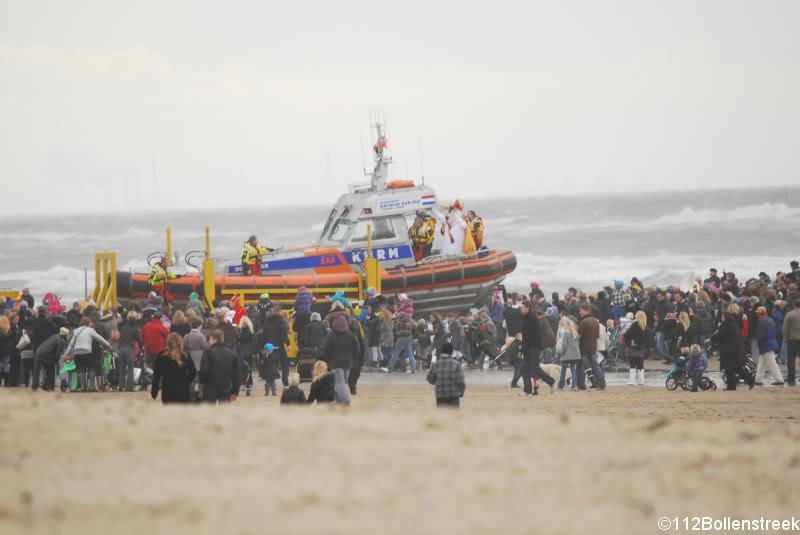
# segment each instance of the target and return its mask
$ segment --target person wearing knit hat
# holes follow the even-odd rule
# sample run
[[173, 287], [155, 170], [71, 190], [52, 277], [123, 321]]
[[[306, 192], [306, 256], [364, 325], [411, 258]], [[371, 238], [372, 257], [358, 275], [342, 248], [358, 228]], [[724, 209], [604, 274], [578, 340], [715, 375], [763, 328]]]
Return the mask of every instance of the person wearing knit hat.
[[305, 332], [310, 320], [312, 309], [316, 301], [314, 295], [304, 286], [300, 286], [294, 304], [294, 319], [293, 328], [297, 339], [298, 347], [302, 348], [306, 347], [305, 342]]
[[763, 306], [759, 306], [756, 311], [758, 318], [758, 322], [756, 330], [756, 341], [759, 351], [755, 381], [756, 385], [763, 385], [765, 371], [768, 371], [772, 377], [774, 386], [782, 386], [784, 383], [782, 374], [777, 364], [775, 352], [779, 347], [777, 341], [776, 325], [773, 319], [767, 315], [767, 309]]

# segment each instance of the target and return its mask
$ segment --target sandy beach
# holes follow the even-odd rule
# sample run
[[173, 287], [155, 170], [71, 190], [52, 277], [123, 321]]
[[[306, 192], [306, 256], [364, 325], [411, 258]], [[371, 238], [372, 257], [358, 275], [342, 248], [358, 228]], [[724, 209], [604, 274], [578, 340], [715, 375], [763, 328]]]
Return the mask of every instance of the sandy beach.
[[435, 410], [431, 390], [417, 377], [374, 378], [367, 374], [350, 410], [329, 407], [283, 408], [259, 391], [229, 407], [165, 407], [145, 394], [35, 394], [22, 389], [0, 391], [7, 418], [0, 441], [0, 533], [97, 533], [413, 533], [653, 533], [661, 516], [714, 516], [790, 518], [797, 508], [793, 496], [800, 474], [800, 388], [761, 388], [753, 391], [688, 393], [653, 387], [612, 387], [604, 392], [564, 392], [523, 399], [499, 384], [470, 384], [460, 412]]

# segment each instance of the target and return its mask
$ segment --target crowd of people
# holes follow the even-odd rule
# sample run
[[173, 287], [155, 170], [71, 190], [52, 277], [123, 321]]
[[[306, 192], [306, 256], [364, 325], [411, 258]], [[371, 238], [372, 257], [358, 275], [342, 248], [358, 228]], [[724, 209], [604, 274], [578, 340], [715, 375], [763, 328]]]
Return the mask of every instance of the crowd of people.
[[[145, 387], [165, 402], [227, 402], [236, 399], [242, 387], [252, 388], [254, 371], [265, 381], [265, 395], [277, 396], [277, 380], [284, 384], [280, 403], [350, 403], [363, 368], [410, 375], [426, 369], [440, 406], [455, 406], [465, 390], [464, 369], [514, 368], [512, 388], [523, 382], [521, 397], [537, 395], [542, 381], [554, 392], [569, 387], [574, 390], [606, 389], [604, 364], [610, 357], [629, 363], [629, 385], [643, 384], [645, 359], [686, 360], [695, 389], [715, 347], [730, 391], [742, 380], [751, 387], [764, 383], [767, 372], [773, 385], [796, 384], [795, 359], [800, 357], [800, 270], [794, 261], [789, 272], [770, 277], [763, 273], [742, 283], [730, 271], [719, 277], [715, 269], [688, 289], [647, 287], [636, 277], [588, 294], [573, 288], [547, 297], [535, 281], [526, 295], [495, 288], [487, 305], [464, 314], [448, 313], [419, 318], [408, 295], [384, 296], [368, 288], [365, 303], [355, 307], [340, 291], [319, 303], [310, 291], [300, 287], [293, 303], [274, 302], [264, 293], [256, 304], [245, 307], [236, 296], [210, 311], [195, 293], [181, 311], [153, 291], [147, 300], [100, 311], [93, 302], [76, 302], [66, 311], [55, 294], [48, 293], [38, 307], [26, 288], [16, 301], [9, 300], [0, 318], [0, 384], [54, 390], [59, 374], [63, 388], [77, 393], [113, 389], [123, 392]], [[292, 369], [286, 350], [292, 332], [301, 351], [314, 356], [308, 397], [300, 387], [300, 375]], [[544, 368], [561, 365], [556, 378]], [[778, 362], [787, 364], [788, 377], [784, 380]]]

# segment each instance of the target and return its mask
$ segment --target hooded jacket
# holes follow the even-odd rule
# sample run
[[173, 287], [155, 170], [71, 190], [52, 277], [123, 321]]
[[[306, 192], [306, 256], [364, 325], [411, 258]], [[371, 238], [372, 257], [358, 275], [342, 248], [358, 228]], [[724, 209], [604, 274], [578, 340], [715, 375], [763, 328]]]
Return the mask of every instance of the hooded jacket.
[[310, 315], [312, 306], [314, 301], [314, 297], [310, 292], [306, 291], [302, 291], [297, 294], [295, 301], [295, 314]]

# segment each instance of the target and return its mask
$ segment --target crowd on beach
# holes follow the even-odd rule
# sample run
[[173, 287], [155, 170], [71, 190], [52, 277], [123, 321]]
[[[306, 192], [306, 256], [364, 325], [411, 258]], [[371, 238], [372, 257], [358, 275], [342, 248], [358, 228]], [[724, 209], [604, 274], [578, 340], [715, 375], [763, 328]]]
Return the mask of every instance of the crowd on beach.
[[[609, 361], [628, 363], [630, 385], [644, 384], [644, 360], [652, 358], [685, 365], [695, 391], [715, 348], [730, 391], [741, 381], [752, 387], [763, 383], [768, 372], [773, 385], [795, 384], [795, 359], [800, 357], [800, 270], [794, 261], [789, 272], [770, 278], [765, 272], [741, 282], [730, 271], [719, 277], [715, 268], [689, 288], [645, 286], [638, 278], [616, 282], [591, 294], [573, 288], [546, 296], [536, 281], [525, 294], [496, 287], [484, 306], [464, 313], [433, 314], [424, 319], [415, 314], [413, 300], [406, 295], [384, 296], [369, 288], [364, 303], [352, 304], [340, 291], [319, 303], [310, 291], [300, 288], [292, 303], [273, 301], [263, 293], [257, 303], [246, 306], [236, 297], [210, 308], [195, 293], [180, 310], [154, 292], [146, 300], [100, 311], [93, 301], [76, 302], [66, 311], [56, 294], [46, 293], [38, 307], [29, 291], [23, 290], [17, 300], [8, 299], [0, 319], [0, 381], [5, 386], [49, 390], [60, 388], [74, 392], [146, 389], [164, 402], [228, 402], [236, 399], [243, 387], [250, 394], [256, 373], [264, 380], [264, 395], [278, 396], [277, 381], [282, 383], [281, 403], [351, 403], [363, 369], [392, 374], [426, 372], [440, 406], [457, 406], [466, 389], [464, 370], [514, 369], [512, 388], [523, 382], [521, 397], [537, 395], [542, 381], [554, 392], [569, 387], [574, 390], [602, 390], [606, 387], [604, 366]], [[299, 350], [294, 369], [286, 351], [293, 335]], [[308, 394], [301, 388], [301, 375], [311, 376]], [[788, 376], [785, 382], [778, 363], [786, 363]]]

